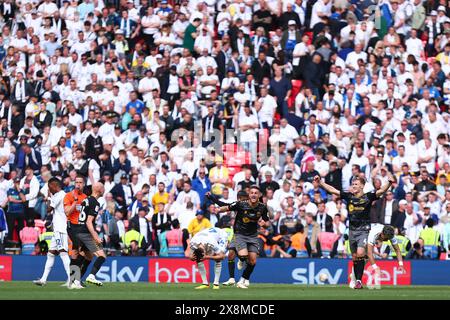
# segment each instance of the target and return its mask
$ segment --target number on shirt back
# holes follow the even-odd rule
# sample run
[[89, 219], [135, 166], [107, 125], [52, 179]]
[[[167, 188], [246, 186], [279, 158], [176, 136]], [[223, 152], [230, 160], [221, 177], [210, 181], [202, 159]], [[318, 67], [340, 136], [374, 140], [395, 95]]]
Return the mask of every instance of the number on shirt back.
[[85, 207], [86, 209], [85, 202], [83, 202], [81, 206], [81, 208], [78, 219], [79, 223], [84, 223], [86, 222], [87, 214], [85, 212]]

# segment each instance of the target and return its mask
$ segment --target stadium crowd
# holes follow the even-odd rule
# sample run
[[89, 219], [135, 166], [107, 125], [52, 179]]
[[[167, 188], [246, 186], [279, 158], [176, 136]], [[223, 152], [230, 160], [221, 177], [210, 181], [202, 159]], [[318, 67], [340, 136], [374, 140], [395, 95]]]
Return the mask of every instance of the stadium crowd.
[[[112, 254], [153, 255], [183, 254], [170, 249], [182, 246], [185, 250], [189, 238], [200, 230], [216, 225], [226, 227], [233, 224], [232, 213], [220, 214], [211, 197], [229, 204], [252, 185], [258, 184], [270, 209], [271, 227], [260, 227], [261, 257], [345, 257], [348, 213], [338, 196], [329, 196], [312, 180], [316, 174], [338, 190], [347, 190], [355, 176], [365, 177], [367, 192], [380, 187], [390, 171], [397, 178], [392, 190], [373, 204], [372, 221], [395, 225], [403, 254], [409, 258], [439, 258], [439, 252], [448, 251], [450, 238], [450, 126], [448, 108], [450, 101], [450, 4], [444, 0], [383, 0], [376, 4], [368, 0], [124, 0], [5, 0], [0, 2], [0, 207], [0, 249], [18, 245], [23, 253], [35, 254], [51, 233], [51, 216], [47, 215], [48, 181], [53, 175], [62, 179], [66, 193], [73, 190], [76, 177], [84, 177], [86, 195], [95, 181], [103, 181], [102, 213], [96, 221], [97, 229]], [[383, 257], [393, 256], [388, 244], [380, 244], [378, 254]], [[223, 142], [223, 154], [216, 144]]]

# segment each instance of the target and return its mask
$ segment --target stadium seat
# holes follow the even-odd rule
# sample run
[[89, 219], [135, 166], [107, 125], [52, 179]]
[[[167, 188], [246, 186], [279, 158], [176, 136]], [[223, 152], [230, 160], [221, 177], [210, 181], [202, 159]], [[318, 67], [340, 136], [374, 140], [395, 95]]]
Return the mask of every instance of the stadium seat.
[[318, 238], [321, 248], [323, 257], [328, 257], [331, 253], [333, 249], [335, 241], [338, 240], [340, 236], [334, 233], [330, 232], [323, 232], [319, 233]]

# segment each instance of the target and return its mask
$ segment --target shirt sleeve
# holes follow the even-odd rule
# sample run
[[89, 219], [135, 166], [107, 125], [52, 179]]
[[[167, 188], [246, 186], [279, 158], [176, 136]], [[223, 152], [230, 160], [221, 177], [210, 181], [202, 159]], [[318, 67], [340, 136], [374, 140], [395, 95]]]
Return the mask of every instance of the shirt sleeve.
[[371, 202], [377, 200], [378, 198], [376, 194], [377, 193], [373, 191], [368, 193], [367, 192], [367, 196], [368, 198]]
[[340, 198], [343, 200], [348, 201], [350, 197], [350, 194], [347, 192], [341, 191], [340, 194]]
[[229, 205], [230, 212], [231, 211], [235, 211], [239, 209], [240, 207], [241, 209], [241, 204], [240, 204], [241, 202], [239, 201], [237, 201]]

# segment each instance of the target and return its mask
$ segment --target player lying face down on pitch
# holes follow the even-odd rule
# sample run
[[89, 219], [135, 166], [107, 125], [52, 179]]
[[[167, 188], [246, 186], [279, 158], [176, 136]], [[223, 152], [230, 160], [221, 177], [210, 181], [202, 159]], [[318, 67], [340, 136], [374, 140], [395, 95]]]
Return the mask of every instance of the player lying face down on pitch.
[[396, 238], [395, 237], [395, 231], [393, 227], [389, 225], [377, 224], [371, 228], [368, 238], [367, 250], [367, 254], [371, 267], [371, 268], [375, 275], [375, 285], [379, 285], [380, 270], [375, 261], [374, 252], [374, 247], [381, 244], [386, 241], [390, 241], [396, 253], [397, 258], [399, 266], [399, 270], [403, 275], [405, 272], [403, 265], [403, 261], [401, 251]]
[[236, 286], [243, 289], [247, 289], [249, 285], [249, 280], [256, 264], [257, 257], [260, 250], [260, 244], [257, 231], [259, 226], [267, 226], [270, 224], [267, 206], [259, 201], [261, 194], [260, 189], [256, 186], [252, 186], [249, 191], [249, 199], [245, 201], [238, 201], [230, 205], [224, 206], [219, 209], [219, 212], [223, 212], [234, 211], [236, 214], [234, 226], [234, 242], [239, 260], [238, 265], [239, 270], [243, 268], [244, 261], [246, 263], [246, 267], [239, 281]]
[[346, 202], [349, 218], [349, 241], [353, 264], [353, 271], [351, 275], [350, 287], [356, 289], [362, 289], [362, 279], [364, 272], [366, 252], [366, 247], [371, 225], [370, 212], [373, 201], [382, 196], [391, 186], [394, 181], [393, 176], [389, 173], [388, 178], [388, 182], [379, 189], [375, 191], [364, 193], [365, 179], [362, 177], [355, 177], [348, 192], [341, 191], [323, 182], [320, 176], [315, 176], [314, 181], [327, 192], [338, 196]]
[[209, 283], [204, 262], [206, 260], [215, 260], [213, 289], [219, 289], [219, 282], [222, 266], [222, 261], [226, 256], [225, 254], [227, 250], [228, 240], [228, 233], [222, 229], [215, 227], [203, 230], [194, 235], [190, 242], [190, 250], [189, 257], [192, 261], [196, 261], [202, 280], [202, 284], [194, 289], [205, 289], [209, 288]]

